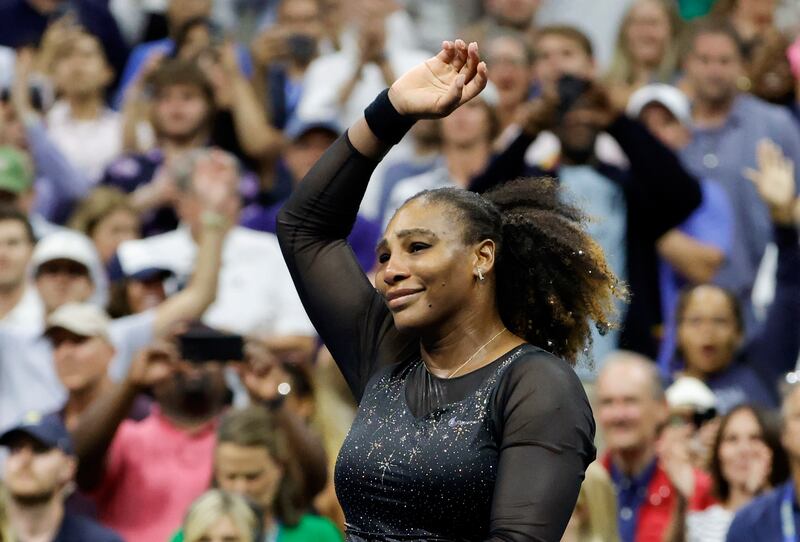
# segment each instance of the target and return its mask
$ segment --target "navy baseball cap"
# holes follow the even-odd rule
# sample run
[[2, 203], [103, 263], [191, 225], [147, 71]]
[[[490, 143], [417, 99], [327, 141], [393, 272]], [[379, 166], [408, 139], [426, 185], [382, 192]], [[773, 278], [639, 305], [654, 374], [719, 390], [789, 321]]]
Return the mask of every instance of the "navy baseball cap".
[[332, 119], [321, 119], [305, 120], [295, 117], [287, 125], [283, 132], [290, 141], [295, 142], [303, 136], [311, 131], [318, 130], [331, 133], [335, 138], [342, 134], [342, 128], [336, 120]]
[[71, 438], [64, 424], [58, 414], [43, 415], [35, 410], [26, 414], [18, 425], [8, 430], [0, 436], [0, 446], [7, 446], [13, 437], [21, 434], [26, 435], [46, 446], [52, 448], [57, 448], [69, 455], [74, 455]]

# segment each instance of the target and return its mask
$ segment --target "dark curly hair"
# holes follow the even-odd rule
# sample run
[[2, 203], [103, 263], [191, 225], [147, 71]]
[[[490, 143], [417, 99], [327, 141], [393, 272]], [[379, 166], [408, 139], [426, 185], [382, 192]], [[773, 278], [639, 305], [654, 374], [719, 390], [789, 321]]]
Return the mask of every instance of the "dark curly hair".
[[463, 226], [464, 242], [470, 245], [490, 238], [496, 245], [496, 297], [499, 313], [505, 325], [513, 332], [527, 341], [574, 363], [589, 340], [592, 321], [602, 334], [616, 325], [614, 301], [627, 298], [626, 289], [609, 269], [602, 250], [585, 229], [586, 218], [579, 209], [564, 202], [557, 182], [550, 178], [520, 179], [502, 184], [483, 195], [457, 188], [446, 188], [421, 192], [408, 201], [423, 198], [426, 202], [446, 204], [454, 208]]

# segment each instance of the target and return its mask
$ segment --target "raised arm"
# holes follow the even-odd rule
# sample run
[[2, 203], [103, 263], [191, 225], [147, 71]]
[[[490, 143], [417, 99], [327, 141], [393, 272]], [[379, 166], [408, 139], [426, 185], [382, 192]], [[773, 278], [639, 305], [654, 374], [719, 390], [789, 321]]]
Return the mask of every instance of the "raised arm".
[[445, 42], [440, 53], [401, 77], [369, 107], [366, 116], [355, 123], [344, 136], [335, 142], [299, 185], [279, 215], [277, 231], [285, 259], [308, 315], [339, 365], [352, 391], [358, 398], [374, 368], [395, 360], [403, 352], [417, 344], [397, 332], [383, 300], [368, 281], [346, 241], [355, 221], [359, 205], [371, 174], [383, 154], [403, 136], [417, 118], [444, 116], [479, 93], [486, 84], [486, 68], [479, 60], [476, 44], [469, 48], [461, 41], [455, 43]]
[[233, 223], [232, 217], [235, 213], [237, 203], [238, 169], [233, 157], [222, 151], [214, 150], [198, 159], [194, 168], [192, 184], [203, 202], [202, 228], [200, 232], [198, 252], [192, 277], [186, 288], [166, 300], [157, 308], [154, 326], [154, 335], [158, 336], [167, 334], [175, 323], [184, 320], [198, 319], [216, 297], [223, 242], [229, 228]]
[[746, 170], [745, 175], [754, 182], [762, 198], [769, 208], [773, 222], [774, 241], [778, 249], [778, 261], [775, 280], [776, 284], [774, 298], [767, 312], [767, 318], [760, 333], [748, 347], [750, 358], [755, 362], [754, 367], [772, 388], [783, 374], [794, 369], [800, 349], [800, 335], [797, 330], [800, 319], [800, 245], [798, 241], [798, 230], [793, 217], [796, 190], [794, 168], [792, 161], [784, 156], [779, 147], [770, 141], [766, 140], [759, 143], [757, 154], [759, 170]]

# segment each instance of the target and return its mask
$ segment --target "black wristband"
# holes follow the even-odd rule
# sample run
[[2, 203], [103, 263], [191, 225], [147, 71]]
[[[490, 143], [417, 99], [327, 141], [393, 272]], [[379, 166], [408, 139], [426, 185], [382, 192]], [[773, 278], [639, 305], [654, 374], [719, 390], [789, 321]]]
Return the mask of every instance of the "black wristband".
[[388, 96], [389, 89], [387, 88], [378, 95], [375, 99], [365, 110], [365, 119], [370, 129], [379, 140], [385, 143], [396, 144], [400, 142], [416, 121], [414, 118], [399, 113], [392, 104]]

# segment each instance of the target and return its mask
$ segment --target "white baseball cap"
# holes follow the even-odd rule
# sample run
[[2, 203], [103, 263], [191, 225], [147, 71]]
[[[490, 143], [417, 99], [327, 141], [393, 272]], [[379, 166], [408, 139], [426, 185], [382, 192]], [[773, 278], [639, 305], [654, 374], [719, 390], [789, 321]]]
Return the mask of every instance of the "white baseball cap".
[[42, 238], [37, 244], [32, 255], [31, 264], [35, 275], [39, 267], [46, 262], [62, 259], [73, 261], [81, 264], [90, 270], [95, 266], [99, 259], [93, 244], [88, 237], [75, 231], [65, 230], [58, 230]]
[[638, 118], [644, 108], [648, 105], [656, 103], [664, 107], [678, 120], [683, 124], [691, 124], [691, 106], [688, 98], [682, 91], [675, 87], [670, 85], [657, 83], [644, 86], [633, 93], [628, 102], [626, 109], [626, 113], [633, 118]]
[[671, 385], [666, 390], [666, 397], [668, 405], [673, 408], [688, 407], [698, 411], [705, 411], [715, 407], [716, 403], [716, 397], [713, 392], [707, 385], [697, 378], [688, 376], [681, 376]]

